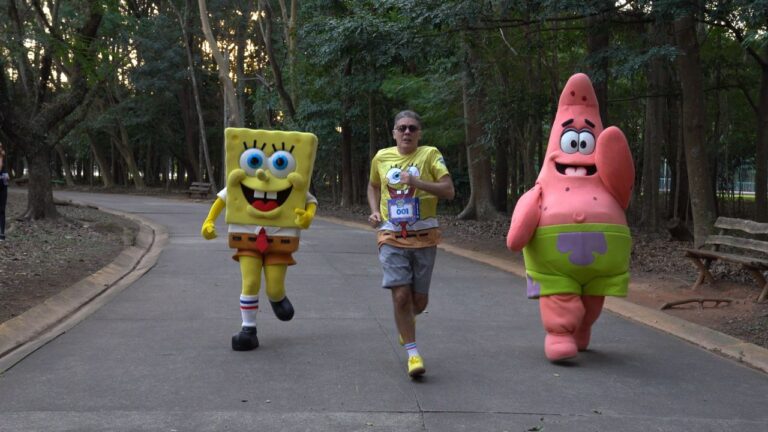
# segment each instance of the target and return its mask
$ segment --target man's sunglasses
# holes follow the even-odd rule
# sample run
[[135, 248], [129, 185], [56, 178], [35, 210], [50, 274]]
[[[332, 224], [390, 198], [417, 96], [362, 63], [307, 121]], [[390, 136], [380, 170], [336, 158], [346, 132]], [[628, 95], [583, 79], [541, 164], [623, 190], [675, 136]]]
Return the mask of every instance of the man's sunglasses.
[[416, 125], [400, 125], [395, 128], [398, 132], [403, 133], [407, 130], [411, 132], [412, 133], [414, 133], [420, 130], [420, 127]]

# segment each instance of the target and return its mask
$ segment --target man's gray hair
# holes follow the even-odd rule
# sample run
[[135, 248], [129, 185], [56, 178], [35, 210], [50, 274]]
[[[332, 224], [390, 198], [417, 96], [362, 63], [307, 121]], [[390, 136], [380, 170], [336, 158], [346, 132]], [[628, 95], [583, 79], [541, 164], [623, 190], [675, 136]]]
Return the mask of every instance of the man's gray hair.
[[422, 127], [422, 122], [420, 116], [415, 112], [411, 110], [405, 110], [400, 112], [395, 116], [394, 121], [395, 126], [399, 120], [403, 118], [410, 118], [418, 122], [419, 127]]

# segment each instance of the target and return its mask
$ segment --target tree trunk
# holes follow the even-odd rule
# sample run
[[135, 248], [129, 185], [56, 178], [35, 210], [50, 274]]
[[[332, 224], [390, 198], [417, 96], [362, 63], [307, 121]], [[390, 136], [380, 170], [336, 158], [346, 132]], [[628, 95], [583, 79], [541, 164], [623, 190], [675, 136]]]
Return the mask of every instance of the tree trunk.
[[263, 18], [259, 20], [259, 26], [263, 40], [268, 60], [274, 76], [274, 84], [279, 96], [286, 111], [291, 118], [295, 117], [296, 113], [293, 101], [283, 82], [282, 70], [281, 69], [274, 51], [272, 40], [272, 9], [268, 0], [259, 0], [259, 9], [264, 13]]
[[[353, 204], [353, 197], [352, 176], [354, 175], [352, 167], [352, 134], [351, 125], [349, 119], [350, 114], [348, 111], [352, 105], [349, 95], [343, 95], [342, 110], [341, 135], [340, 145], [341, 163], [341, 201], [340, 206], [348, 208]], [[352, 74], [352, 60], [348, 59], [344, 68], [342, 81], [347, 81]]]
[[496, 210], [503, 213], [507, 213], [509, 178], [509, 165], [508, 156], [510, 145], [510, 136], [498, 138], [496, 147], [494, 173], [494, 206]]
[[[531, 77], [528, 90], [533, 95], [542, 95], [538, 98], [534, 97], [529, 107], [529, 114], [525, 124], [520, 126], [520, 130], [526, 131], [517, 137], [519, 143], [520, 151], [518, 155], [522, 160], [523, 178], [522, 189], [526, 190], [533, 186], [541, 165], [542, 151], [542, 145], [544, 141], [541, 117], [543, 113], [541, 98], [544, 94], [543, 83], [543, 61], [544, 49], [537, 49], [535, 61], [525, 62], [527, 74]], [[541, 23], [536, 23], [531, 31], [526, 31], [526, 40], [529, 46], [543, 47]], [[554, 101], [560, 95], [555, 88]]]
[[[665, 129], [666, 125], [665, 120], [668, 116], [665, 94], [667, 90], [667, 74], [664, 62], [661, 58], [655, 58], [650, 61], [647, 71], [647, 94], [644, 133], [643, 169], [641, 181], [641, 224], [654, 230], [659, 229], [659, 182], [661, 162], [661, 149], [666, 146], [665, 140], [667, 135]], [[649, 38], [654, 46], [658, 46], [666, 42], [662, 37], [664, 28], [662, 24], [654, 23], [649, 26]]]
[[29, 175], [29, 179], [27, 199], [27, 209], [25, 213], [22, 217], [34, 219], [57, 218], [59, 215], [54, 205], [51, 185], [50, 166], [50, 149], [46, 145], [41, 145], [37, 151], [27, 155]]
[[202, 29], [217, 65], [219, 78], [222, 85], [222, 90], [224, 94], [227, 112], [225, 124], [226, 127], [242, 127], [244, 124], [243, 117], [238, 108], [236, 95], [233, 83], [229, 76], [230, 70], [228, 59], [222, 54], [218, 47], [217, 42], [212, 32], [209, 21], [206, 0], [198, 0]]
[[246, 97], [245, 92], [246, 86], [245, 63], [245, 58], [247, 46], [247, 37], [248, 39], [247, 28], [248, 19], [251, 15], [250, 7], [251, 2], [243, 2], [242, 5], [245, 8], [237, 22], [235, 32], [235, 44], [236, 48], [235, 69], [236, 86], [235, 89], [238, 109], [243, 117], [243, 126], [247, 126], [249, 114], [246, 110]]
[[106, 188], [110, 188], [114, 186], [114, 182], [112, 170], [110, 169], [110, 165], [105, 155], [101, 151], [96, 144], [96, 140], [91, 133], [88, 133], [88, 142], [94, 158], [99, 168], [102, 185]]
[[180, 107], [183, 126], [184, 128], [184, 154], [187, 160], [187, 164], [193, 171], [195, 181], [203, 182], [203, 180], [198, 157], [195, 150], [200, 142], [198, 134], [197, 125], [193, 118], [194, 114], [191, 112], [194, 108], [191, 103], [191, 90], [188, 85], [183, 85], [179, 92]]
[[369, 135], [368, 156], [368, 163], [370, 163], [377, 152], [376, 138], [375, 117], [374, 102], [374, 98], [372, 92], [368, 96], [368, 131]]
[[[28, 207], [23, 217], [37, 219], [58, 217], [53, 201], [50, 167], [52, 146], [59, 141], [50, 139], [65, 119], [83, 103], [88, 92], [87, 73], [86, 68], [94, 53], [93, 47], [98, 40], [98, 32], [102, 19], [102, 9], [94, 0], [88, 3], [88, 12], [82, 16], [81, 27], [76, 29], [65, 29], [64, 21], [55, 13], [45, 25], [45, 29], [40, 21], [24, 21], [16, 9], [16, 2], [8, 2], [6, 25], [18, 31], [20, 36], [10, 49], [18, 54], [17, 72], [24, 82], [25, 88], [14, 88], [13, 100], [6, 81], [7, 66], [3, 60], [6, 54], [0, 55], [0, 66], [4, 72], [0, 74], [0, 136], [19, 146], [27, 159], [29, 172]], [[59, 37], [42, 38], [37, 41], [42, 44], [42, 57], [34, 60], [40, 67], [35, 71], [27, 54], [29, 47], [23, 44], [23, 31], [57, 35], [66, 30], [74, 30], [68, 40], [77, 40], [77, 46], [67, 46], [68, 42]], [[68, 63], [68, 88], [51, 97], [48, 90], [52, 84], [52, 64]], [[35, 29], [26, 26], [40, 26]]]
[[683, 98], [683, 143], [685, 150], [685, 157], [688, 168], [688, 178], [693, 220], [694, 244], [698, 246], [702, 245], [706, 237], [710, 233], [716, 216], [711, 168], [704, 139], [705, 106], [703, 88], [703, 79], [700, 61], [700, 50], [696, 32], [695, 21], [691, 14], [675, 21], [674, 25], [677, 43], [683, 52], [676, 59], [678, 66]]
[[[512, 135], [503, 130], [498, 133], [495, 159], [496, 161], [494, 175], [494, 204], [496, 209], [501, 212], [507, 213], [508, 200], [509, 180], [510, 176], [509, 171], [509, 157], [512, 146]], [[511, 101], [511, 96], [510, 85], [508, 75], [504, 69], [499, 66], [499, 78], [506, 98]]]
[[287, 48], [288, 84], [289, 99], [292, 100], [295, 107], [299, 105], [299, 101], [296, 92], [295, 66], [296, 61], [297, 28], [298, 6], [298, 0], [290, 0], [290, 10], [286, 5], [284, 0], [279, 0], [282, 16], [282, 21], [284, 26], [285, 38]]
[[[195, 105], [195, 109], [197, 116], [199, 137], [208, 176], [207, 180], [210, 182], [214, 191], [219, 190], [211, 164], [205, 124], [203, 116], [203, 112], [195, 70], [195, 66], [193, 58], [192, 47], [195, 46], [192, 34], [188, 30], [191, 26], [191, 22], [189, 16], [192, 0], [186, 0], [186, 5], [183, 18], [173, 7], [182, 28], [182, 33], [185, 43], [185, 50], [188, 64], [188, 68]], [[203, 179], [201, 174], [201, 180]]]
[[132, 177], [133, 182], [137, 190], [143, 190], [145, 187], [144, 182], [135, 160], [127, 131], [122, 122], [118, 118], [119, 139], [115, 140], [115, 144], [127, 167], [128, 171]]
[[61, 144], [56, 144], [54, 147], [55, 151], [56, 151], [62, 166], [62, 170], [66, 185], [71, 187], [75, 185], [75, 181], [72, 175], [71, 168], [64, 149]]
[[480, 118], [481, 96], [473, 91], [476, 84], [474, 73], [474, 67], [476, 63], [474, 48], [468, 43], [464, 43], [467, 54], [462, 79], [462, 90], [464, 111], [465, 133], [467, 148], [467, 159], [470, 187], [470, 196], [467, 205], [457, 217], [459, 219], [473, 219], [484, 220], [499, 215], [493, 205], [493, 199], [491, 175], [491, 166], [488, 154], [488, 150], [481, 141], [482, 129]]
[[[599, 106], [601, 119], [603, 124], [608, 124], [608, 88], [609, 66], [608, 57], [604, 52], [609, 48], [610, 34], [610, 29], [607, 14], [603, 13], [588, 18], [587, 45], [588, 54], [592, 59], [591, 69], [588, 72], [591, 78]], [[594, 5], [602, 10], [609, 10], [613, 7], [613, 2], [609, 0], [603, 0]]]
[[[757, 133], [755, 171], [755, 219], [762, 222], [768, 221], [768, 115], [768, 63], [764, 62], [761, 65], [760, 97], [757, 117]], [[766, 47], [766, 52], [768, 52], [768, 47]]]

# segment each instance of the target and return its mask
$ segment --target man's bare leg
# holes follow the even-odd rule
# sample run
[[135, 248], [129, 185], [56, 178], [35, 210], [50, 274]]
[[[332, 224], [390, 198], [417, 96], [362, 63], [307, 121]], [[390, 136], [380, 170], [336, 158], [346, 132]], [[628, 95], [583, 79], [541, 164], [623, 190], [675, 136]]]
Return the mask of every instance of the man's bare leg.
[[395, 322], [399, 333], [405, 344], [415, 342], [414, 304], [410, 286], [406, 285], [391, 288], [393, 303]]

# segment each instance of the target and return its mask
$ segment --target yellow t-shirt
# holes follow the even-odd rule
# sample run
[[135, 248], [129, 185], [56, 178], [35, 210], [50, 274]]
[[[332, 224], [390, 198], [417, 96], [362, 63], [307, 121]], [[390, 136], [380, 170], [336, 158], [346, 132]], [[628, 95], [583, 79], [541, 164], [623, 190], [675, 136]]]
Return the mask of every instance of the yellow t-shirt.
[[385, 221], [389, 220], [388, 208], [387, 204], [388, 200], [393, 198], [414, 197], [419, 199], [420, 217], [422, 221], [436, 216], [438, 198], [429, 193], [400, 183], [400, 173], [407, 170], [411, 175], [416, 175], [425, 181], [435, 182], [449, 173], [442, 155], [437, 148], [429, 146], [419, 146], [413, 153], [406, 155], [400, 155], [395, 145], [378, 151], [371, 163], [371, 168], [369, 180], [373, 185], [380, 185], [381, 198], [380, 203], [380, 210], [382, 217]]

